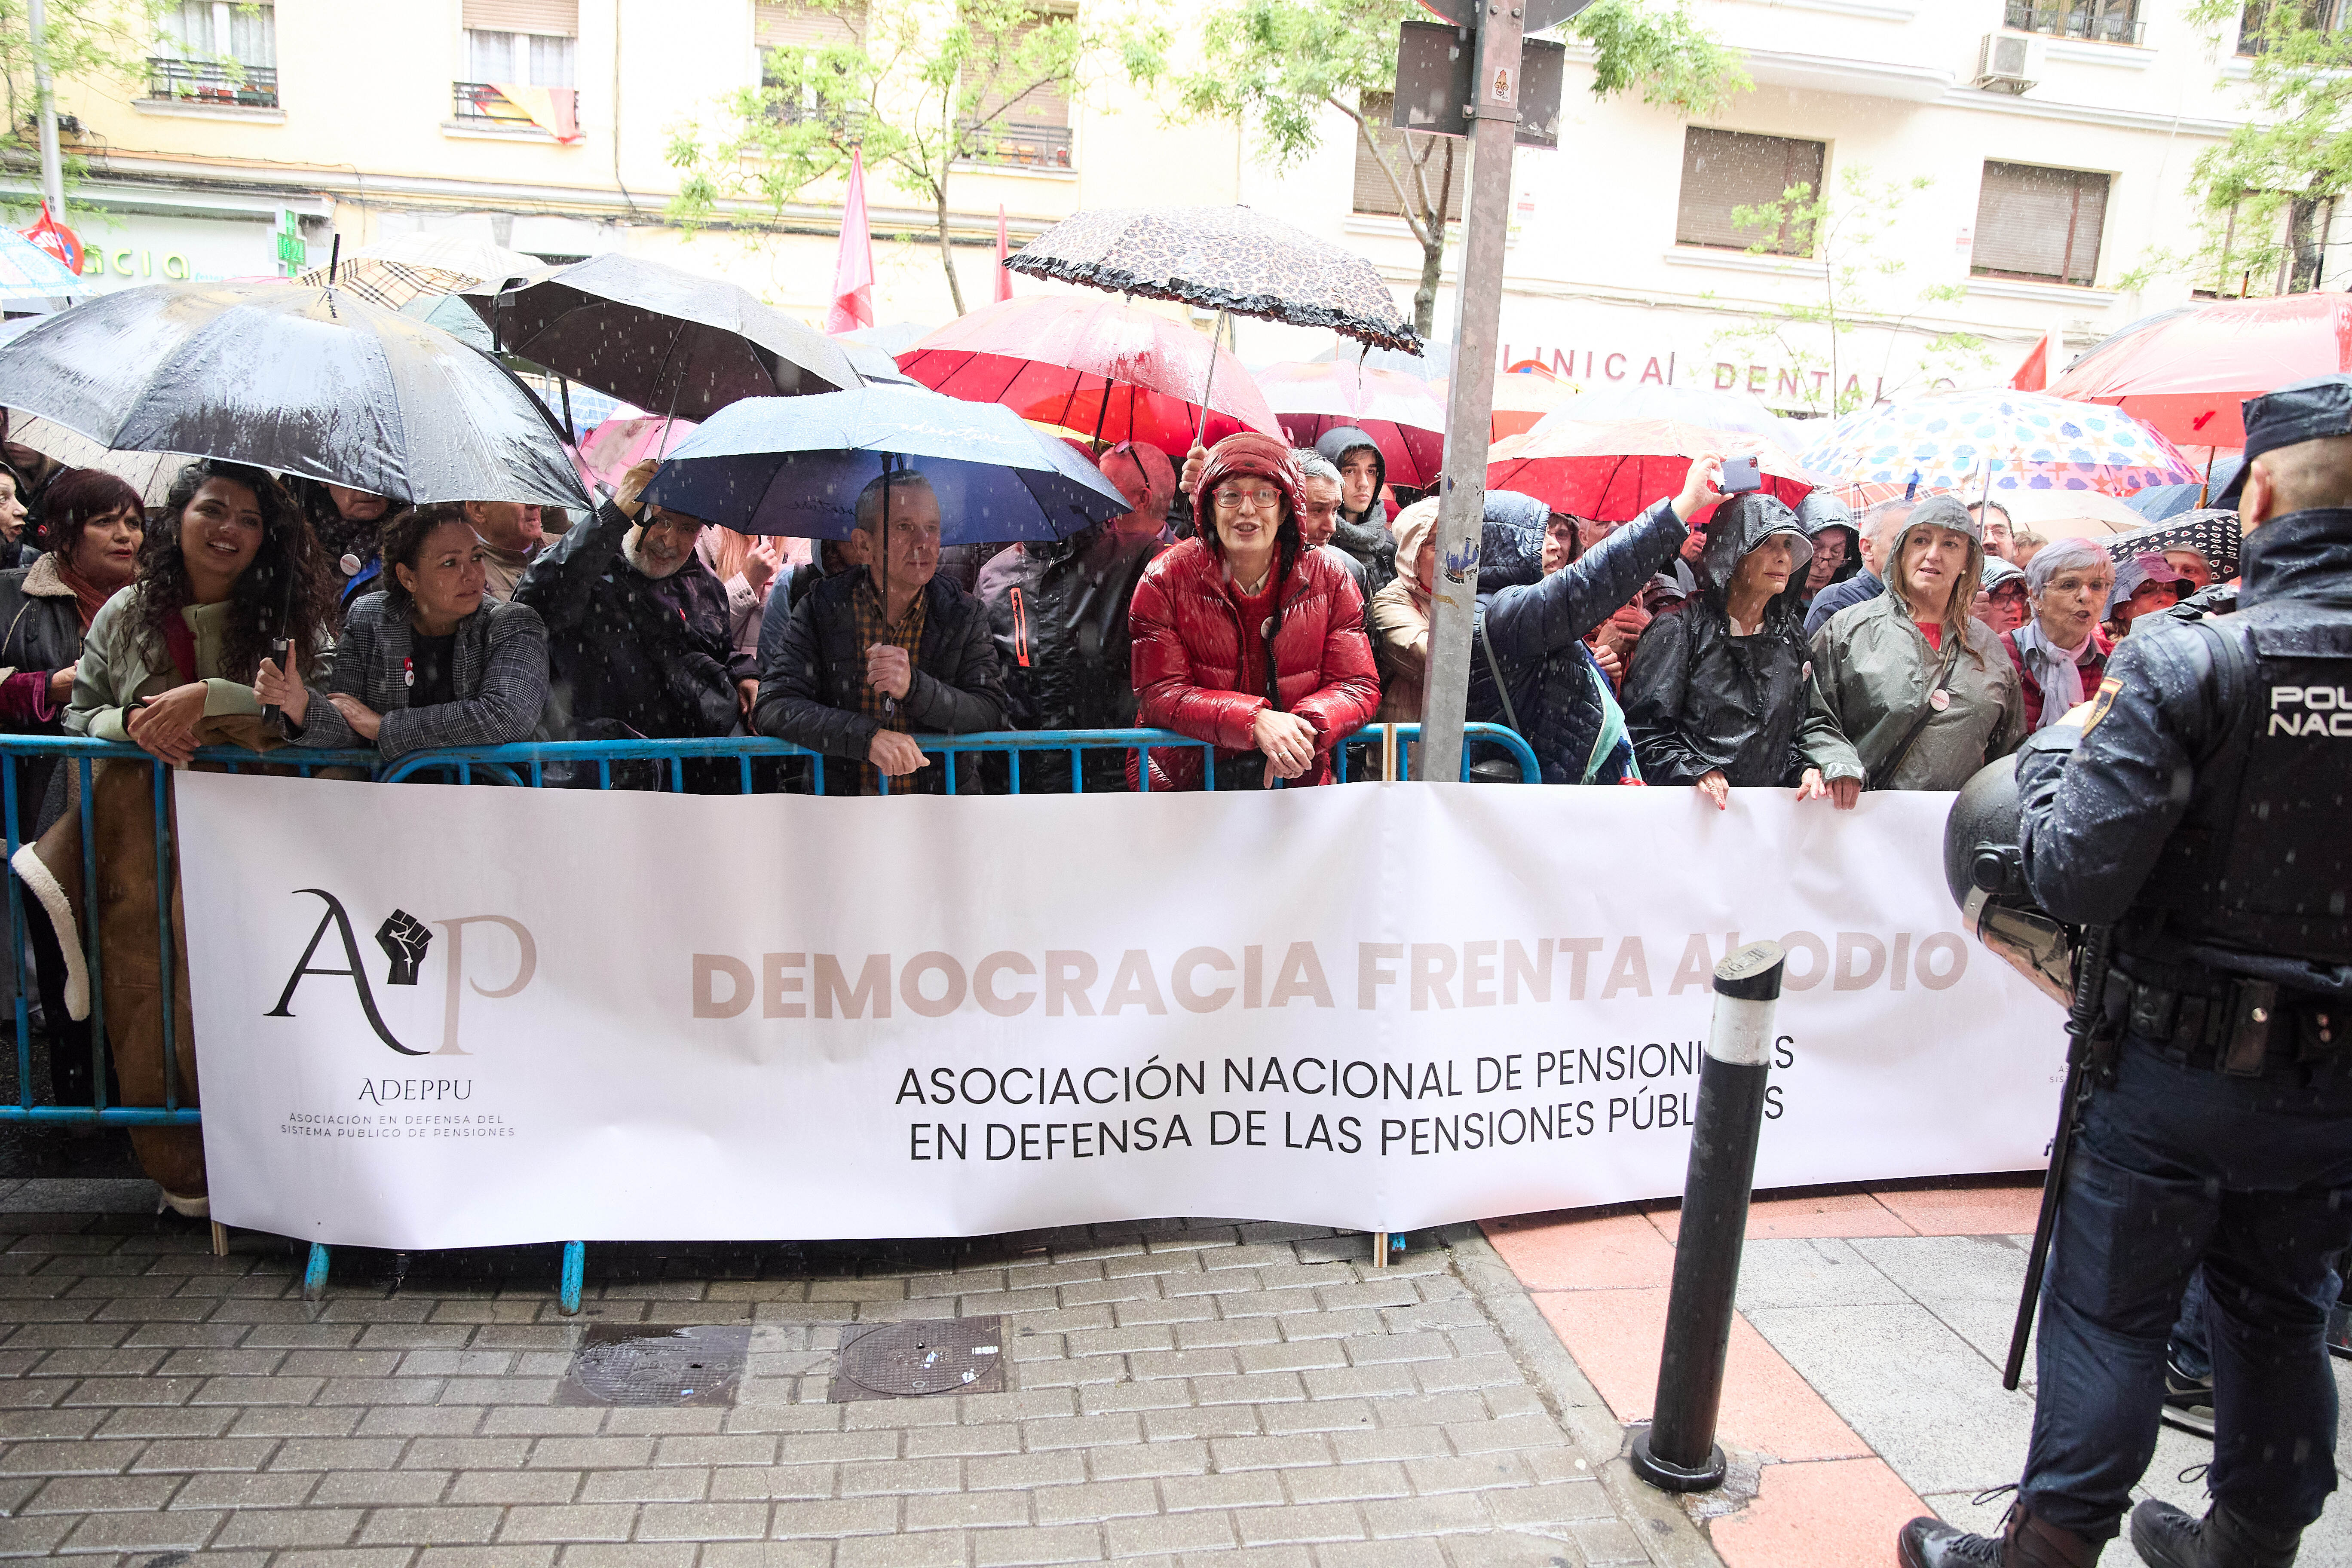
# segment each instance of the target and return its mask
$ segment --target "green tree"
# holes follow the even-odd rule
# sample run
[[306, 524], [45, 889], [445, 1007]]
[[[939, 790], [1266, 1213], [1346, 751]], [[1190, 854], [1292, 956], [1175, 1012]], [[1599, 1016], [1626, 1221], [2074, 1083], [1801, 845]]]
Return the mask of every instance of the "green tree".
[[1096, 72], [1148, 81], [1160, 71], [1165, 30], [1130, 20], [1094, 21], [1025, 0], [945, 0], [855, 10], [839, 0], [806, 0], [810, 7], [841, 18], [840, 37], [825, 43], [772, 48], [765, 58], [762, 86], [730, 94], [716, 105], [711, 126], [697, 121], [673, 130], [667, 156], [682, 177], [669, 214], [686, 226], [712, 221], [725, 207], [747, 205], [766, 222], [778, 222], [807, 185], [845, 174], [855, 150], [862, 150], [868, 167], [931, 208], [943, 268], [956, 312], [966, 310], [952, 258], [950, 187], [958, 166], [997, 155], [1025, 101], [1041, 93], [1082, 97]]
[[[1876, 182], [1865, 167], [1847, 167], [1835, 195], [1801, 182], [1774, 202], [1734, 208], [1734, 224], [1759, 235], [1749, 254], [1781, 256], [1783, 271], [1794, 277], [1811, 262], [1822, 268], [1818, 296], [1788, 300], [1715, 333], [1715, 343], [1777, 348], [1785, 366], [1774, 389], [1777, 402], [1832, 416], [1851, 412], [1885, 391], [1899, 391], [1965, 369], [1992, 364], [1981, 337], [1953, 331], [1928, 334], [1913, 363], [1893, 376], [1895, 349], [1919, 310], [1963, 299], [1964, 285], [1935, 285], [1915, 290], [1902, 310], [1887, 309], [1885, 296], [1898, 289], [1908, 263], [1883, 247], [1907, 197], [1933, 184], [1924, 175], [1906, 182]], [[1889, 341], [1869, 386], [1864, 385], [1860, 354], [1848, 349], [1846, 339], [1862, 330], [1884, 331]]]
[[2329, 18], [2338, 7], [2330, 0], [2194, 0], [2187, 14], [2223, 47], [2250, 57], [2249, 121], [2197, 159], [2192, 187], [2203, 209], [2201, 243], [2187, 264], [2200, 285], [2210, 281], [2220, 292], [2293, 292], [2316, 288], [2324, 269], [2327, 209], [2352, 184], [2352, 32]]
[[[1229, 0], [1203, 18], [1202, 65], [1177, 83], [1187, 111], [1255, 124], [1262, 137], [1264, 159], [1277, 168], [1296, 165], [1320, 146], [1327, 108], [1346, 115], [1391, 184], [1406, 224], [1423, 250], [1423, 272], [1413, 298], [1415, 328], [1426, 338], [1432, 331], [1454, 187], [1467, 177], [1467, 159], [1458, 154], [1454, 139], [1405, 132], [1389, 147], [1376, 132], [1386, 121], [1363, 107], [1368, 95], [1381, 101], [1394, 89], [1400, 22], [1430, 18], [1415, 0]], [[1736, 54], [1691, 17], [1683, 0], [1597, 0], [1567, 26], [1597, 54], [1592, 91], [1599, 100], [1638, 89], [1643, 100], [1696, 119], [1714, 114], [1735, 93], [1752, 86]]]
[[[43, 51], [62, 110], [68, 80], [118, 80], [143, 79], [161, 7], [160, 0], [47, 0]], [[28, 159], [37, 153], [36, 58], [25, 0], [0, 0], [0, 83], [5, 85], [8, 122], [0, 132], [0, 152]], [[76, 160], [68, 159], [67, 174], [69, 184], [77, 172]]]

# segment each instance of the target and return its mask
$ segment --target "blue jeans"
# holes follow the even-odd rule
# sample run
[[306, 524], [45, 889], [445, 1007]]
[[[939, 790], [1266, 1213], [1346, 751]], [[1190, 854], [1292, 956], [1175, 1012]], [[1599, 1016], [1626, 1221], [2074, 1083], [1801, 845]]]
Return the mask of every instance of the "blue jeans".
[[2246, 1079], [2173, 1065], [2136, 1038], [2122, 1052], [2116, 1086], [2095, 1096], [2070, 1170], [2041, 1310], [2038, 1349], [2039, 1399], [2021, 1497], [2034, 1515], [2095, 1542], [2112, 1539], [2158, 1439], [2167, 1344], [2190, 1279], [2201, 1263], [2210, 1289], [2208, 1319], [2216, 1387], [2216, 1439], [2209, 1482], [2218, 1500], [2270, 1529], [2298, 1530], [2317, 1519], [2336, 1484], [2336, 1395], [2324, 1344], [2323, 1295], [2334, 1257], [2352, 1242], [2352, 1076], [2335, 1071], [2310, 1086], [2298, 1069]]

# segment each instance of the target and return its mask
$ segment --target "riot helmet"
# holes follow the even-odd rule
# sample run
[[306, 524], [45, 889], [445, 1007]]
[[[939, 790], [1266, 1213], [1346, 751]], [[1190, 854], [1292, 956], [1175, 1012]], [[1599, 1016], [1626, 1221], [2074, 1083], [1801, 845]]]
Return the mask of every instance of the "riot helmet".
[[2026, 880], [2021, 842], [2021, 805], [2013, 755], [1985, 765], [1959, 792], [1948, 816], [1944, 845], [1947, 882], [1969, 931], [2063, 1007], [2072, 1005], [2075, 933], [2037, 907]]

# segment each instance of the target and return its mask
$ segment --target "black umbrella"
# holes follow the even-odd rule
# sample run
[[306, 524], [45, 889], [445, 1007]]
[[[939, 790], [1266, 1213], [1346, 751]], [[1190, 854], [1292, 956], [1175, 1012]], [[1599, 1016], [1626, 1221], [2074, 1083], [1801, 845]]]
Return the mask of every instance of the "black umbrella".
[[0, 405], [40, 415], [118, 451], [171, 452], [231, 460], [413, 501], [487, 500], [584, 508], [591, 504], [548, 415], [504, 367], [439, 329], [333, 288], [166, 282], [106, 294], [53, 316], [0, 345]]
[[489, 324], [499, 349], [656, 413], [700, 421], [740, 398], [853, 389], [863, 384], [843, 347], [822, 332], [766, 305], [736, 285], [624, 255], [608, 254], [585, 260], [497, 297], [466, 296], [467, 303]]

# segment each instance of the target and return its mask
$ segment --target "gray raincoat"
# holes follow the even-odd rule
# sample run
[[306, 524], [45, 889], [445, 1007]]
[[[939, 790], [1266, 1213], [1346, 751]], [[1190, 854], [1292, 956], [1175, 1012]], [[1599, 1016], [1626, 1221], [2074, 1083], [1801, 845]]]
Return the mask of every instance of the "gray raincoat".
[[[1860, 756], [1872, 789], [1958, 791], [1986, 762], [2011, 754], [2027, 735], [2022, 692], [2016, 668], [1992, 632], [1972, 618], [1963, 620], [1967, 648], [1937, 650], [1913, 620], [1907, 602], [1891, 584], [1885, 593], [1835, 616], [1814, 633], [1813, 665], [1823, 701]], [[1960, 507], [1930, 501], [1917, 510], [1889, 552], [1891, 562], [1901, 562], [1904, 538], [1913, 528], [1927, 522], [1970, 535], [1970, 578], [1982, 573], [1980, 530]], [[1890, 771], [1890, 765], [1916, 728], [1918, 735]], [[1946, 695], [1940, 706], [1932, 698], [1938, 689]]]

